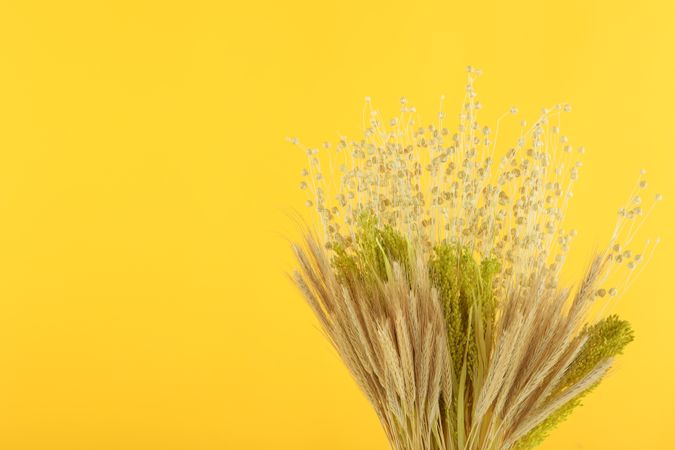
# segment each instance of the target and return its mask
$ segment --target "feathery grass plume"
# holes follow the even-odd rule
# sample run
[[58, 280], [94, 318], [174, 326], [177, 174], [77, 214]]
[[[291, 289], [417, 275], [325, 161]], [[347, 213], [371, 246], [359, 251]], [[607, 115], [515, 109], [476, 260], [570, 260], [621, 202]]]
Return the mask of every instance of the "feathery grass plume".
[[629, 285], [636, 268], [645, 264], [657, 246], [648, 242], [639, 254], [630, 250], [636, 231], [654, 206], [643, 212], [641, 192], [647, 188], [643, 173], [619, 217], [608, 246], [594, 257], [576, 286], [559, 286], [560, 271], [576, 231], [564, 229], [562, 222], [581, 163], [582, 146], [575, 150], [559, 130], [560, 116], [571, 109], [567, 104], [545, 109], [530, 128], [523, 120], [517, 143], [497, 157], [497, 138], [489, 127], [478, 125], [479, 104], [472, 84], [480, 72], [469, 67], [468, 83], [456, 131], [448, 130], [442, 109], [435, 124], [418, 126], [415, 109], [402, 97], [400, 114], [385, 124], [367, 97], [364, 112], [364, 137], [357, 140], [340, 139], [336, 147], [324, 143], [324, 150], [303, 147], [297, 139], [290, 140], [304, 150], [309, 158], [300, 186], [310, 194], [306, 204], [317, 212], [321, 227], [294, 246], [299, 266], [293, 277], [327, 335], [373, 407], [394, 450], [530, 449], [536, 447], [603, 378], [614, 359], [634, 337], [629, 324], [612, 315], [602, 318], [604, 309]]

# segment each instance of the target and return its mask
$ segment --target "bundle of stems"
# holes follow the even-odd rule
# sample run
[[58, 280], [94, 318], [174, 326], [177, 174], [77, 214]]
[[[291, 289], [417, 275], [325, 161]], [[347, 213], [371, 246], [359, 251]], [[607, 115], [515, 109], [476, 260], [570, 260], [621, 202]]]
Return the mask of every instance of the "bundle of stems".
[[342, 137], [335, 148], [327, 143], [321, 151], [291, 140], [308, 154], [308, 163], [300, 187], [310, 192], [307, 204], [317, 212], [322, 229], [306, 232], [304, 241], [293, 246], [300, 268], [292, 275], [326, 334], [373, 407], [394, 450], [531, 449], [540, 444], [550, 431], [570, 414], [605, 375], [615, 358], [634, 337], [630, 325], [605, 310], [629, 285], [634, 274], [652, 254], [656, 244], [647, 242], [639, 254], [629, 249], [637, 230], [655, 203], [644, 212], [640, 193], [647, 187], [643, 172], [626, 206], [620, 209], [617, 224], [607, 247], [593, 256], [579, 282], [569, 287], [559, 285], [560, 272], [575, 231], [563, 229], [562, 223], [584, 148], [573, 149], [559, 128], [561, 115], [571, 109], [565, 104], [546, 109], [530, 128], [523, 121], [517, 143], [495, 162], [496, 140], [489, 127], [480, 127], [477, 117], [480, 108], [473, 86], [479, 71], [469, 68], [468, 83], [456, 131], [449, 132], [442, 109], [436, 124], [418, 128], [415, 109], [402, 97], [400, 115], [384, 124], [367, 97], [364, 112], [364, 137], [350, 142]]

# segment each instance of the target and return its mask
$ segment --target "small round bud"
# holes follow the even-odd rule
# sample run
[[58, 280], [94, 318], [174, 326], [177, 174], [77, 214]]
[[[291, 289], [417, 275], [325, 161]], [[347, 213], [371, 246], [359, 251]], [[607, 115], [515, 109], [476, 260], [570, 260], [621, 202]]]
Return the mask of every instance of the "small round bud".
[[615, 288], [610, 288], [608, 291], [609, 295], [612, 297], [616, 296], [617, 294], [617, 289]]

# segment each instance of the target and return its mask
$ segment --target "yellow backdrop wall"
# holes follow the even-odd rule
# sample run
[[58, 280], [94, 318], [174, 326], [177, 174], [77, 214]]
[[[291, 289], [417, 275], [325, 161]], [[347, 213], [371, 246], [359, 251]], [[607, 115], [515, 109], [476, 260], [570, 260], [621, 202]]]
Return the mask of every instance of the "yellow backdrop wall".
[[542, 447], [546, 450], [675, 449], [675, 384], [673, 279], [675, 172], [675, 6], [669, 1], [565, 1], [320, 2], [132, 1], [98, 2], [3, 1], [0, 7], [0, 448], [9, 450], [204, 449], [386, 449], [386, 442], [375, 417], [283, 272], [294, 268], [287, 241], [298, 234], [291, 217], [296, 208], [306, 217], [297, 183], [304, 159], [283, 137], [295, 134], [309, 145], [359, 132], [364, 95], [369, 95], [385, 111], [394, 111], [400, 95], [406, 95], [429, 120], [435, 114], [440, 93], [459, 108], [468, 63], [486, 72], [477, 85], [488, 123], [515, 103], [531, 120], [542, 106], [568, 100], [575, 110], [564, 120], [565, 133], [588, 150], [567, 223], [580, 231], [570, 258], [571, 271], [579, 271], [593, 248], [609, 237], [617, 208], [624, 200], [643, 166], [666, 198], [645, 226], [645, 235], [664, 239], [649, 266], [615, 310], [634, 325], [637, 336], [612, 375]]

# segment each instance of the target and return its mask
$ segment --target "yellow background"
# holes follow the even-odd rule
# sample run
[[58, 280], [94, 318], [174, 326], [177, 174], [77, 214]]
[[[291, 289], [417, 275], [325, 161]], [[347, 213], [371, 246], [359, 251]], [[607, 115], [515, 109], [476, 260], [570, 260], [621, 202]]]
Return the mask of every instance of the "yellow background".
[[386, 449], [386, 441], [372, 413], [283, 272], [293, 268], [287, 240], [297, 234], [290, 216], [303, 205], [297, 185], [305, 157], [283, 140], [295, 134], [309, 145], [359, 132], [364, 95], [369, 95], [386, 111], [395, 111], [399, 95], [406, 95], [429, 120], [435, 115], [439, 94], [447, 94], [449, 114], [457, 111], [465, 81], [464, 67], [470, 63], [486, 71], [477, 85], [487, 123], [514, 103], [531, 119], [541, 106], [569, 100], [574, 113], [565, 117], [565, 133], [588, 150], [567, 222], [580, 231], [569, 262], [578, 271], [595, 244], [609, 236], [617, 207], [626, 198], [642, 166], [666, 198], [645, 228], [645, 235], [665, 239], [652, 262], [615, 310], [634, 324], [637, 336], [611, 376], [547, 442], [542, 449], [674, 449], [675, 341], [673, 282], [675, 171], [675, 9], [670, 1], [388, 2], [345, 1], [223, 2], [184, 1], [37, 2], [5, 0], [0, 6], [0, 448], [9, 450], [204, 449]]

